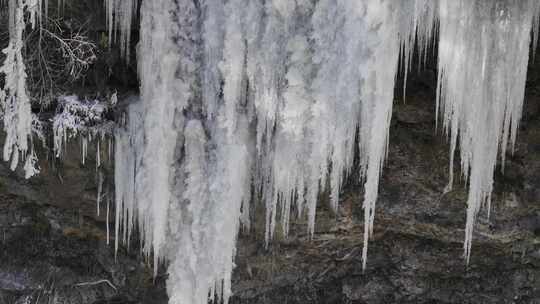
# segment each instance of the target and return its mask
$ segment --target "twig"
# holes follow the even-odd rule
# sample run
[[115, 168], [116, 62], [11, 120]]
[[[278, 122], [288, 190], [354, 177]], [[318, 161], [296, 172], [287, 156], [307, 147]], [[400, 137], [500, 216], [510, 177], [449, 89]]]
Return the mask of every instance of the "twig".
[[100, 280], [93, 282], [84, 282], [73, 285], [78, 287], [83, 286], [87, 286], [96, 285], [104, 283], [107, 283], [110, 287], [116, 291], [117, 291], [117, 289], [109, 280], [106, 279]]

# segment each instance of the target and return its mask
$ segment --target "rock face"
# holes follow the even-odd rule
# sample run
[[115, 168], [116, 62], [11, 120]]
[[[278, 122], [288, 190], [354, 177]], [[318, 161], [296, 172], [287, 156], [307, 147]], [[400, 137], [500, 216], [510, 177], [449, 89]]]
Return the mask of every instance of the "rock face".
[[[483, 212], [479, 216], [475, 231], [470, 266], [466, 266], [462, 257], [466, 204], [466, 187], [464, 181], [458, 181], [452, 192], [442, 195], [448, 176], [448, 146], [441, 131], [435, 131], [434, 105], [436, 78], [433, 69], [411, 76], [406, 101], [396, 97], [388, 158], [382, 178], [373, 238], [370, 243], [367, 270], [363, 274], [361, 267], [362, 228], [362, 186], [354, 175], [344, 188], [339, 214], [331, 213], [326, 195], [321, 195], [315, 238], [308, 240], [306, 223], [302, 218], [292, 222], [288, 240], [278, 235], [268, 248], [264, 247], [264, 219], [262, 206], [254, 207], [255, 223], [251, 231], [241, 231], [233, 281], [234, 296], [232, 303], [266, 304], [271, 303], [540, 303], [540, 94], [540, 66], [539, 61], [530, 68], [524, 117], [514, 154], [508, 157], [504, 173], [497, 173], [490, 218]], [[96, 212], [97, 174], [92, 158], [83, 166], [79, 159], [78, 144], [75, 139], [69, 152], [61, 162], [42, 162], [42, 175], [28, 181], [0, 164], [0, 304], [25, 303], [167, 303], [165, 288], [166, 272], [161, 268], [156, 279], [140, 253], [136, 239], [129, 248], [121, 247], [116, 258], [114, 251], [114, 223], [112, 208], [108, 223], [106, 214], [107, 190], [103, 194], [99, 217]], [[104, 189], [111, 189], [111, 164], [100, 169], [105, 177]], [[107, 224], [112, 232], [107, 246]], [[459, 162], [455, 166], [458, 175]]]

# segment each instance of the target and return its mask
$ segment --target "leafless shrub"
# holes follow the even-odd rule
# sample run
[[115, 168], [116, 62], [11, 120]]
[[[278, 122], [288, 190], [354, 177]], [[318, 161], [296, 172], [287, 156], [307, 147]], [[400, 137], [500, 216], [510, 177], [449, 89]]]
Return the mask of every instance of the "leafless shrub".
[[41, 24], [27, 35], [26, 43], [26, 53], [28, 81], [29, 90], [33, 98], [39, 101], [44, 106], [48, 105], [58, 94], [66, 90], [66, 87], [84, 77], [89, 67], [96, 59], [96, 54], [97, 46], [87, 37], [84, 23], [74, 28], [64, 25], [61, 18], [55, 18], [44, 16]]

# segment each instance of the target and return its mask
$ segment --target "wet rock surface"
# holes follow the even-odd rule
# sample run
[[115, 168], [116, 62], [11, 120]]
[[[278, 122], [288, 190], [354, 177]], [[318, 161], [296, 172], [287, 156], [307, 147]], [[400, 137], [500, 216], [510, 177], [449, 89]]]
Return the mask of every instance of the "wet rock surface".
[[[262, 206], [255, 206], [255, 220], [251, 231], [241, 231], [233, 281], [234, 297], [231, 302], [256, 304], [281, 303], [540, 303], [540, 93], [540, 80], [537, 63], [530, 71], [524, 116], [514, 154], [507, 157], [504, 174], [498, 168], [489, 220], [485, 208], [480, 214], [475, 229], [471, 260], [467, 268], [462, 257], [467, 193], [464, 181], [457, 179], [452, 192], [442, 194], [448, 180], [448, 146], [441, 131], [436, 131], [434, 119], [435, 70], [428, 70], [419, 75], [411, 75], [406, 102], [396, 97], [391, 133], [389, 154], [381, 181], [373, 239], [370, 243], [366, 272], [361, 272], [362, 226], [362, 186], [354, 175], [343, 190], [339, 214], [332, 213], [325, 195], [321, 195], [315, 237], [309, 240], [305, 219], [292, 220], [290, 236], [285, 240], [279, 233], [267, 249], [264, 245], [264, 219]], [[28, 181], [0, 164], [0, 304], [25, 303], [151, 303], [168, 303], [165, 288], [166, 273], [161, 269], [156, 280], [134, 241], [129, 251], [123, 245], [115, 258], [112, 208], [107, 222], [106, 206], [111, 188], [111, 163], [100, 169], [105, 178], [99, 217], [96, 212], [97, 172], [92, 158], [82, 166], [76, 140], [70, 153], [59, 163], [43, 160], [41, 175]], [[456, 176], [460, 176], [458, 158], [454, 167]], [[107, 224], [111, 233], [107, 245]], [[89, 157], [96, 153], [90, 149]]]

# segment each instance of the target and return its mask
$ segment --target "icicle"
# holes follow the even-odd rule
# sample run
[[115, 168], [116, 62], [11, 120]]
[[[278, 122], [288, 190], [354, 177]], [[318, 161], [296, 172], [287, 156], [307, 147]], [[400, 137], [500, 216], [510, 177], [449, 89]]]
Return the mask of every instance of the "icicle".
[[98, 177], [97, 186], [98, 186], [97, 193], [96, 201], [97, 215], [99, 218], [100, 214], [100, 205], [102, 194], [103, 178], [103, 174], [100, 170], [98, 173]]
[[112, 143], [112, 139], [109, 139], [107, 142], [107, 160], [109, 161], [113, 158], [111, 157], [112, 155], [112, 148], [113, 144]]
[[116, 137], [115, 158], [116, 206], [115, 248], [117, 251], [120, 237], [125, 243], [129, 240], [136, 216], [138, 220], [143, 253], [148, 257], [153, 253], [154, 261], [154, 270], [156, 275], [159, 261], [166, 258], [173, 263], [177, 252], [172, 252], [175, 242], [166, 242], [170, 232], [169, 221], [173, 222], [176, 210], [182, 202], [177, 195], [175, 175], [179, 170], [179, 160], [183, 157], [177, 153], [177, 142], [183, 139], [183, 112], [191, 98], [191, 88], [195, 82], [194, 75], [198, 70], [194, 61], [196, 50], [195, 40], [198, 13], [192, 1], [155, 0], [143, 0], [141, 10], [141, 38], [138, 55], [141, 85], [141, 102], [131, 102], [128, 111], [127, 125], [125, 130], [119, 130]]
[[[311, 57], [308, 40], [308, 32], [304, 25], [298, 24], [295, 31], [287, 41], [286, 50], [289, 55], [289, 60], [285, 77], [287, 84], [283, 94], [283, 102], [280, 106], [278, 117], [281, 123], [276, 126], [274, 154], [272, 167], [274, 202], [281, 195], [281, 217], [283, 233], [286, 237], [289, 232], [289, 226], [291, 207], [295, 197], [299, 206], [304, 203], [304, 176], [307, 165], [305, 154], [308, 154], [307, 127], [310, 116], [310, 106], [314, 103], [310, 93], [310, 79], [313, 68], [310, 61]], [[299, 18], [307, 12], [298, 6], [292, 20]], [[298, 197], [294, 196], [296, 192]], [[291, 23], [291, 27], [295, 24]]]
[[[242, 203], [250, 201], [250, 188], [252, 164], [252, 160], [255, 150], [251, 148], [255, 146], [255, 138], [249, 133], [249, 122], [245, 116], [239, 114], [234, 138], [226, 135], [229, 131], [224, 128], [227, 123], [221, 124], [213, 137], [216, 143], [215, 160], [215, 166], [210, 178], [211, 184], [210, 190], [211, 202], [214, 206], [216, 215], [215, 222], [215, 231], [219, 231], [220, 236], [214, 243], [215, 260], [216, 284], [223, 283], [221, 293], [223, 302], [227, 303], [232, 294], [231, 287], [231, 279], [236, 251], [236, 242], [239, 229]], [[222, 114], [226, 113], [227, 109], [222, 109]], [[202, 304], [207, 302], [199, 302]]]
[[223, 90], [225, 106], [223, 108], [228, 111], [221, 116], [222, 122], [229, 123], [224, 127], [231, 132], [228, 136], [233, 136], [233, 132], [236, 127], [236, 108], [240, 100], [242, 93], [243, 67], [245, 52], [245, 45], [243, 41], [243, 30], [239, 13], [242, 12], [242, 7], [246, 4], [241, 0], [233, 0], [225, 6], [225, 14], [232, 16], [227, 19], [225, 24], [226, 34], [224, 45], [223, 54], [224, 58], [220, 65], [220, 70], [223, 76], [224, 80]]
[[134, 102], [129, 106], [130, 119], [126, 127], [127, 130], [117, 129], [115, 136], [115, 146], [114, 150], [115, 156], [115, 168], [114, 172], [115, 184], [115, 231], [115, 251], [119, 250], [118, 249], [122, 227], [124, 231], [131, 231], [134, 220], [130, 219], [128, 222], [126, 217], [133, 217], [138, 216], [137, 211], [137, 201], [134, 196], [136, 191], [135, 187], [136, 179], [136, 164], [140, 157], [142, 146], [137, 146], [142, 144], [142, 124], [141, 107], [140, 102]]
[[181, 195], [186, 204], [180, 204], [170, 210], [170, 228], [175, 244], [172, 248], [171, 264], [168, 269], [169, 277], [167, 283], [170, 303], [189, 303], [200, 304], [207, 303], [208, 292], [216, 283], [217, 257], [213, 247], [217, 239], [224, 236], [214, 229], [215, 222], [220, 220], [214, 212], [215, 207], [210, 200], [208, 180], [209, 175], [207, 165], [208, 157], [206, 151], [206, 137], [200, 121], [192, 120], [187, 123], [185, 130], [185, 184], [181, 188], [185, 189]]
[[87, 152], [88, 140], [86, 136], [82, 136], [81, 139], [81, 148], [82, 154], [81, 158], [82, 160], [82, 164], [85, 165], [86, 155], [87, 157]]
[[[172, 19], [170, 12], [175, 10], [176, 4], [172, 1], [166, 0], [156, 1], [144, 0], [141, 6], [141, 38], [138, 56], [141, 82], [141, 103], [139, 107], [133, 107], [129, 117], [130, 131], [145, 137], [144, 143], [136, 139], [133, 143], [127, 144], [133, 156], [132, 161], [137, 160], [137, 173], [130, 170], [125, 172], [135, 175], [135, 179], [119, 175], [116, 179], [118, 183], [130, 182], [132, 188], [136, 182], [135, 196], [137, 200], [137, 209], [133, 209], [133, 202], [128, 202], [125, 213], [129, 218], [137, 211], [142, 235], [143, 249], [147, 256], [153, 250], [155, 272], [159, 260], [163, 257], [167, 224], [168, 205], [171, 197], [170, 178], [170, 168], [173, 167], [174, 153], [178, 132], [174, 127], [175, 112], [183, 109], [187, 103], [186, 92], [189, 86], [181, 82], [175, 77], [185, 55], [180, 53], [181, 49], [166, 33], [172, 32], [179, 33], [183, 31]], [[117, 197], [117, 210], [121, 210], [124, 203]], [[138, 127], [132, 125], [138, 120], [145, 123]], [[192, 12], [181, 12], [182, 17]], [[123, 229], [125, 235], [126, 229], [131, 230], [131, 225]], [[140, 120], [134, 115], [141, 115]], [[129, 166], [134, 169], [134, 164]]]
[[[307, 71], [294, 71], [289, 74], [291, 89], [288, 93], [288, 100], [284, 100], [285, 72], [287, 65], [287, 54], [295, 47], [292, 35], [295, 23], [294, 17], [300, 17], [295, 2], [274, 0], [268, 2], [263, 6], [253, 6], [248, 10], [247, 21], [262, 13], [266, 19], [262, 24], [262, 28], [248, 28], [246, 36], [248, 37], [248, 58], [247, 73], [253, 94], [253, 102], [257, 119], [257, 147], [258, 153], [261, 158], [261, 166], [258, 172], [258, 182], [263, 188], [263, 197], [266, 207], [266, 245], [270, 241], [275, 230], [278, 201], [282, 204], [282, 219], [285, 236], [288, 232], [288, 225], [290, 209], [296, 187], [304, 189], [298, 184], [300, 180], [299, 176], [303, 174], [298, 153], [303, 149], [303, 129], [302, 115], [306, 115], [309, 101], [307, 96], [303, 96], [304, 100], [294, 100], [296, 91], [292, 89], [301, 86], [306, 90], [306, 84], [298, 84], [297, 73], [307, 73]], [[306, 45], [298, 45], [303, 48], [304, 55], [308, 53]], [[303, 39], [307, 40], [307, 33], [303, 28]], [[289, 125], [281, 127], [281, 121]], [[296, 58], [300, 65], [301, 59]], [[296, 117], [300, 119], [293, 122]], [[299, 109], [299, 113], [294, 112]]]
[[364, 78], [362, 90], [362, 97], [360, 133], [360, 145], [362, 173], [365, 178], [365, 189], [363, 206], [364, 210], [364, 244], [362, 257], [364, 270], [366, 266], [368, 241], [373, 233], [374, 217], [379, 181], [386, 152], [393, 100], [393, 90], [400, 50], [399, 31], [399, 19], [398, 9], [390, 3], [381, 1], [369, 1], [366, 8], [366, 16], [369, 32], [372, 37], [373, 44], [370, 46], [373, 56], [366, 66], [364, 72]]
[[99, 138], [97, 142], [96, 153], [96, 169], [100, 167], [101, 165], [101, 151], [100, 144], [101, 140]]
[[[191, 201], [187, 216], [194, 219], [190, 225], [192, 240], [180, 242], [179, 251], [185, 252], [184, 248], [189, 245], [198, 258], [198, 267], [189, 268], [185, 260], [176, 260], [170, 272], [176, 270], [186, 274], [186, 268], [194, 272], [198, 288], [178, 288], [171, 279], [169, 289], [176, 299], [184, 299], [186, 303], [207, 303], [209, 294], [218, 294], [218, 301], [227, 303], [231, 295], [231, 279], [242, 207], [246, 210], [249, 206], [252, 163], [254, 140], [249, 130], [250, 122], [246, 111], [245, 78], [245, 50], [243, 41], [237, 37], [246, 37], [246, 15], [242, 12], [245, 1], [229, 1], [223, 8], [229, 20], [224, 21], [226, 25], [222, 43], [224, 47], [223, 53], [234, 55], [230, 57], [224, 56], [221, 62], [207, 60], [205, 69], [216, 71], [218, 66], [225, 81], [231, 83], [223, 89], [223, 99], [214, 110], [215, 121], [210, 128], [210, 146], [214, 147], [207, 156], [206, 165], [209, 195], [202, 193], [192, 196], [198, 192], [190, 190], [196, 187], [204, 187], [205, 183], [193, 180], [194, 172], [205, 169], [205, 164], [193, 165], [202, 162], [205, 136], [199, 123], [191, 120], [186, 127], [186, 164], [187, 181], [184, 197]], [[211, 104], [214, 100], [214, 87], [209, 85], [203, 88], [203, 104]], [[204, 40], [213, 45], [217, 45], [215, 33], [203, 32]], [[192, 204], [207, 201], [207, 207]], [[177, 275], [175, 281], [184, 282], [182, 276]], [[195, 199], [203, 194], [205, 198]], [[177, 253], [181, 258], [183, 254]]]
[[[467, 218], [465, 233], [464, 252], [467, 263], [470, 257], [474, 221], [482, 205], [489, 205], [493, 186], [493, 176], [497, 158], [500, 149], [503, 166], [508, 143], [513, 147], [521, 117], [532, 28], [535, 24], [534, 19], [540, 5], [538, 1], [528, 0], [494, 1], [444, 0], [440, 4], [439, 80], [437, 95], [437, 108], [441, 115], [445, 132], [450, 135], [450, 145], [451, 161], [459, 142], [462, 171], [469, 183]], [[448, 189], [451, 189], [452, 172], [450, 182]]]
[[[256, 1], [246, 9], [248, 13], [246, 17], [246, 23], [251, 25], [246, 31], [246, 37], [248, 41], [248, 61], [247, 74], [254, 94], [253, 99], [257, 117], [257, 148], [259, 155], [263, 155], [269, 151], [270, 147], [271, 137], [274, 126], [280, 100], [279, 93], [280, 79], [284, 71], [284, 67], [286, 34], [283, 22], [287, 16], [282, 16], [277, 6], [284, 1], [276, 0], [271, 0], [262, 5]], [[265, 22], [261, 22], [261, 18], [265, 18]], [[245, 3], [239, 5], [245, 6]]]
[[[315, 103], [311, 108], [311, 119], [308, 126], [309, 138], [313, 141], [313, 149], [308, 153], [309, 161], [309, 178], [307, 187], [308, 231], [313, 235], [315, 223], [316, 205], [320, 188], [325, 187], [329, 162], [332, 162], [333, 169], [330, 178], [332, 207], [336, 210], [339, 199], [340, 180], [344, 170], [347, 147], [345, 147], [347, 139], [354, 138], [354, 131], [347, 133], [346, 130], [351, 127], [355, 128], [357, 121], [359, 101], [359, 68], [353, 69], [352, 66], [357, 66], [364, 61], [358, 52], [359, 41], [357, 37], [362, 35], [364, 28], [359, 16], [363, 3], [354, 4], [343, 1], [336, 3], [326, 0], [318, 2], [312, 18], [313, 30], [313, 38], [315, 42], [314, 53], [314, 62], [318, 69], [313, 85]], [[338, 107], [345, 109], [343, 118], [337, 118]], [[349, 32], [349, 27], [356, 21], [357, 31]], [[350, 86], [340, 83], [339, 78], [345, 80]], [[349, 17], [346, 11], [352, 7]], [[349, 34], [356, 36], [348, 38]], [[338, 57], [334, 54], [344, 54]], [[346, 91], [340, 92], [344, 87]]]
[[107, 198], [106, 213], [106, 244], [109, 245], [110, 243], [110, 232], [109, 223], [110, 205], [110, 197], [108, 194]]
[[[28, 6], [33, 2], [22, 0], [9, 0], [9, 44], [3, 51], [6, 57], [0, 69], [0, 73], [5, 75], [4, 85], [0, 90], [0, 104], [3, 115], [3, 127], [6, 135], [3, 152], [3, 159], [6, 161], [11, 161], [10, 168], [15, 171], [20, 159], [27, 159], [27, 154], [30, 149], [29, 142], [31, 142], [32, 124], [33, 117], [31, 107], [31, 102], [26, 89], [26, 80], [27, 76], [22, 51], [24, 44], [23, 35], [26, 24], [24, 15], [27, 10], [31, 16], [30, 21], [33, 27], [36, 15], [36, 5]], [[25, 175], [27, 178], [40, 171], [34, 166], [36, 163], [36, 155], [32, 152], [25, 164]]]
[[401, 6], [399, 10], [401, 17], [399, 21], [401, 23], [400, 28], [404, 30], [400, 34], [400, 41], [402, 45], [402, 64], [404, 76], [403, 91], [404, 99], [406, 95], [406, 88], [409, 71], [413, 60], [412, 56], [415, 46], [418, 48], [419, 70], [427, 59], [427, 52], [433, 37], [436, 24], [436, 20], [438, 16], [438, 5], [439, 1], [431, 0], [401, 0]]
[[120, 32], [119, 40], [120, 44], [121, 55], [129, 62], [130, 57], [132, 24], [136, 14], [138, 0], [105, 0], [105, 8], [107, 12], [107, 21], [109, 36], [109, 47], [117, 36], [117, 32]]
[[363, 79], [361, 92], [360, 139], [360, 157], [361, 175], [365, 180], [364, 189], [364, 225], [363, 270], [366, 266], [368, 241], [372, 235], [375, 213], [375, 206], [378, 194], [379, 179], [381, 178], [383, 164], [388, 152], [388, 140], [393, 100], [393, 91], [397, 70], [399, 55], [403, 56], [402, 60], [405, 64], [404, 73], [408, 72], [408, 66], [416, 39], [421, 50], [427, 48], [427, 42], [433, 33], [429, 28], [433, 26], [435, 18], [434, 13], [437, 2], [420, 0], [388, 1], [373, 0], [367, 1], [366, 12], [366, 18], [369, 28], [368, 35], [365, 39], [370, 42], [369, 47], [372, 57], [362, 69]]
[[[223, 60], [224, 38], [225, 33], [224, 30], [225, 17], [224, 12], [224, 5], [222, 1], [203, 1], [204, 11], [204, 18], [203, 29], [204, 41], [202, 83], [203, 105], [205, 108], [207, 120], [212, 120], [216, 118], [219, 98], [221, 87], [221, 80], [218, 65]], [[230, 32], [238, 23], [229, 21], [228, 30]], [[240, 33], [229, 33], [231, 35], [236, 35], [240, 36]], [[244, 45], [244, 41], [239, 40], [240, 45]], [[229, 43], [228, 48], [235, 47]], [[241, 54], [236, 56], [243, 56]], [[227, 69], [226, 67], [221, 67]]]

